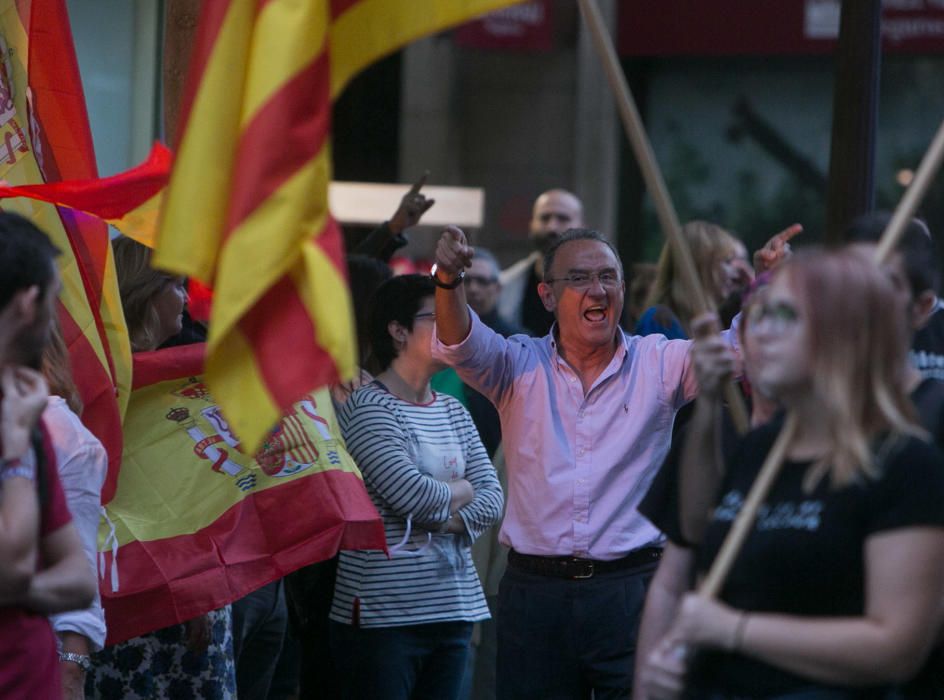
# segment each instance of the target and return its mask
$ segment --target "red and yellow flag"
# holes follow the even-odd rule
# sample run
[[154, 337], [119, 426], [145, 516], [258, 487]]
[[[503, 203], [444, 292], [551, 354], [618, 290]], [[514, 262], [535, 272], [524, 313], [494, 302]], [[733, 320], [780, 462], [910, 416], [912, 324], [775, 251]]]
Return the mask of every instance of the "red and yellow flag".
[[[96, 178], [97, 172], [83, 94], [64, 0], [0, 0], [0, 178], [13, 185]], [[62, 253], [58, 261], [64, 288], [60, 297], [60, 316], [76, 379], [85, 407], [83, 420], [108, 449], [111, 467], [105, 490], [113, 489], [121, 450], [120, 403], [127, 401], [130, 387], [130, 346], [120, 304], [107, 227], [100, 221], [38, 201], [20, 200], [3, 205], [30, 218], [49, 235]]]
[[47, 202], [94, 216], [113, 226], [124, 234], [151, 248], [164, 189], [168, 181], [172, 158], [170, 151], [162, 143], [155, 143], [146, 161], [124, 172], [108, 177], [14, 186], [0, 186], [0, 199], [23, 197]]
[[204, 3], [183, 104], [182, 131], [160, 225], [155, 254], [155, 264], [206, 283], [215, 289], [205, 376], [234, 430], [254, 450], [284, 410], [306, 392], [355, 373], [355, 338], [339, 228], [328, 212], [327, 194], [331, 171], [329, 140], [331, 105], [353, 75], [371, 62], [417, 38], [512, 3], [508, 0], [438, 0], [434, 3], [399, 0], [222, 0]]
[[309, 394], [294, 404], [254, 456], [246, 455], [201, 377], [205, 345], [199, 344], [134, 354], [134, 388], [125, 417], [126, 438], [117, 492], [105, 506], [106, 517], [100, 527], [101, 591], [107, 619], [109, 644], [181, 622], [227, 604], [307, 564], [332, 557], [341, 549], [386, 549], [382, 522], [364, 487], [361, 476], [344, 447], [327, 390]]

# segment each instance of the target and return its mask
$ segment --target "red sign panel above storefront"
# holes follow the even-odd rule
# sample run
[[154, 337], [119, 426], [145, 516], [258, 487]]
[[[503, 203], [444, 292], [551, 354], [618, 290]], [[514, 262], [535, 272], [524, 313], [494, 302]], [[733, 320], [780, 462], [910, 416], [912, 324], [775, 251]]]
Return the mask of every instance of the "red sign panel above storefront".
[[[618, 44], [620, 53], [627, 56], [821, 54], [833, 51], [838, 37], [841, 5], [840, 0], [621, 0], [619, 8]], [[882, 28], [883, 50], [890, 53], [944, 53], [944, 0], [885, 0], [882, 4]]]
[[534, 0], [490, 13], [477, 20], [459, 27], [454, 33], [455, 42], [461, 46], [473, 48], [522, 51], [548, 51], [554, 48], [554, 29], [551, 0]]

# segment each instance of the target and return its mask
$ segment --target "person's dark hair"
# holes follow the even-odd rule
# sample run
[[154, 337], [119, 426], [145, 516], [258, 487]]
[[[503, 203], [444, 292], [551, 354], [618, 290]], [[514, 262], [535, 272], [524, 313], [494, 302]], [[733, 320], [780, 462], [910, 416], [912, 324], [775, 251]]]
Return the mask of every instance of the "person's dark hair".
[[386, 370], [398, 354], [398, 349], [388, 330], [388, 323], [395, 321], [412, 332], [414, 321], [414, 317], [419, 309], [424, 298], [434, 295], [436, 286], [428, 275], [411, 274], [395, 277], [382, 284], [375, 292], [371, 301], [369, 325], [369, 334], [373, 357], [380, 371]]
[[0, 213], [0, 295], [0, 308], [6, 307], [12, 300], [16, 293], [35, 285], [39, 287], [41, 300], [44, 298], [53, 280], [52, 262], [59, 252], [45, 233], [29, 220], [17, 214], [5, 211]]
[[378, 370], [372, 355], [369, 330], [369, 322], [372, 298], [377, 288], [393, 276], [393, 272], [385, 262], [376, 258], [357, 254], [347, 256], [347, 261], [349, 276], [349, 286], [351, 291], [358, 342], [359, 365], [374, 375]]
[[596, 230], [583, 228], [572, 228], [564, 232], [551, 246], [544, 255], [544, 276], [546, 279], [551, 269], [558, 250], [564, 245], [574, 241], [587, 240], [599, 242], [605, 244], [612, 252], [617, 262], [621, 278], [623, 275], [623, 269], [621, 260], [617, 251], [611, 242]]
[[[906, 275], [914, 298], [928, 290], [937, 292], [939, 281], [938, 257], [934, 241], [925, 223], [921, 219], [913, 218], [906, 227], [901, 239], [896, 248], [902, 255]], [[844, 240], [849, 243], [878, 243], [893, 215], [886, 211], [878, 211], [857, 217], [844, 232]]]

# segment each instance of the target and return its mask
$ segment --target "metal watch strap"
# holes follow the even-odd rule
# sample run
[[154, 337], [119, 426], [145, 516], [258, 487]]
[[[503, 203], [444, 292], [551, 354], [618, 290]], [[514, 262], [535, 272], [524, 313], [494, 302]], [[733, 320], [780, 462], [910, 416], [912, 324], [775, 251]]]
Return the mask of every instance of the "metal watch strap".
[[89, 656], [70, 652], [59, 651], [58, 656], [60, 662], [67, 661], [77, 664], [83, 671], [88, 672], [91, 670], [92, 666], [91, 660]]
[[434, 264], [431, 270], [431, 276], [434, 283], [437, 287], [448, 290], [453, 290], [459, 287], [463, 282], [465, 275], [465, 270], [460, 270], [454, 280], [450, 283], [444, 282], [438, 278], [437, 271], [438, 273], [438, 266]]

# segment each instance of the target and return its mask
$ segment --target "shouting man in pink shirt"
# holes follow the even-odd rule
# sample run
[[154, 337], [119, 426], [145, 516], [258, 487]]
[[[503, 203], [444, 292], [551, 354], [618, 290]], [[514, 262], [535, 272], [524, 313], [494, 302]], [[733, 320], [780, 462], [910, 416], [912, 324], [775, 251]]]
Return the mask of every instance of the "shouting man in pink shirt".
[[697, 389], [690, 357], [690, 341], [665, 339], [662, 335], [628, 336], [619, 327], [625, 289], [621, 263], [611, 244], [595, 230], [570, 229], [547, 251], [538, 291], [545, 307], [554, 314], [555, 324], [544, 338], [517, 336], [507, 339], [491, 331], [468, 309], [461, 280], [473, 254], [462, 231], [449, 226], [438, 243], [433, 274], [437, 285], [435, 355], [455, 368], [463, 380], [489, 398], [500, 412], [508, 476], [507, 510], [499, 540], [510, 548], [507, 570], [498, 593], [498, 698], [626, 698], [631, 690], [636, 633], [648, 583], [661, 555], [662, 535], [636, 509], [668, 451], [675, 412], [694, 397]]

